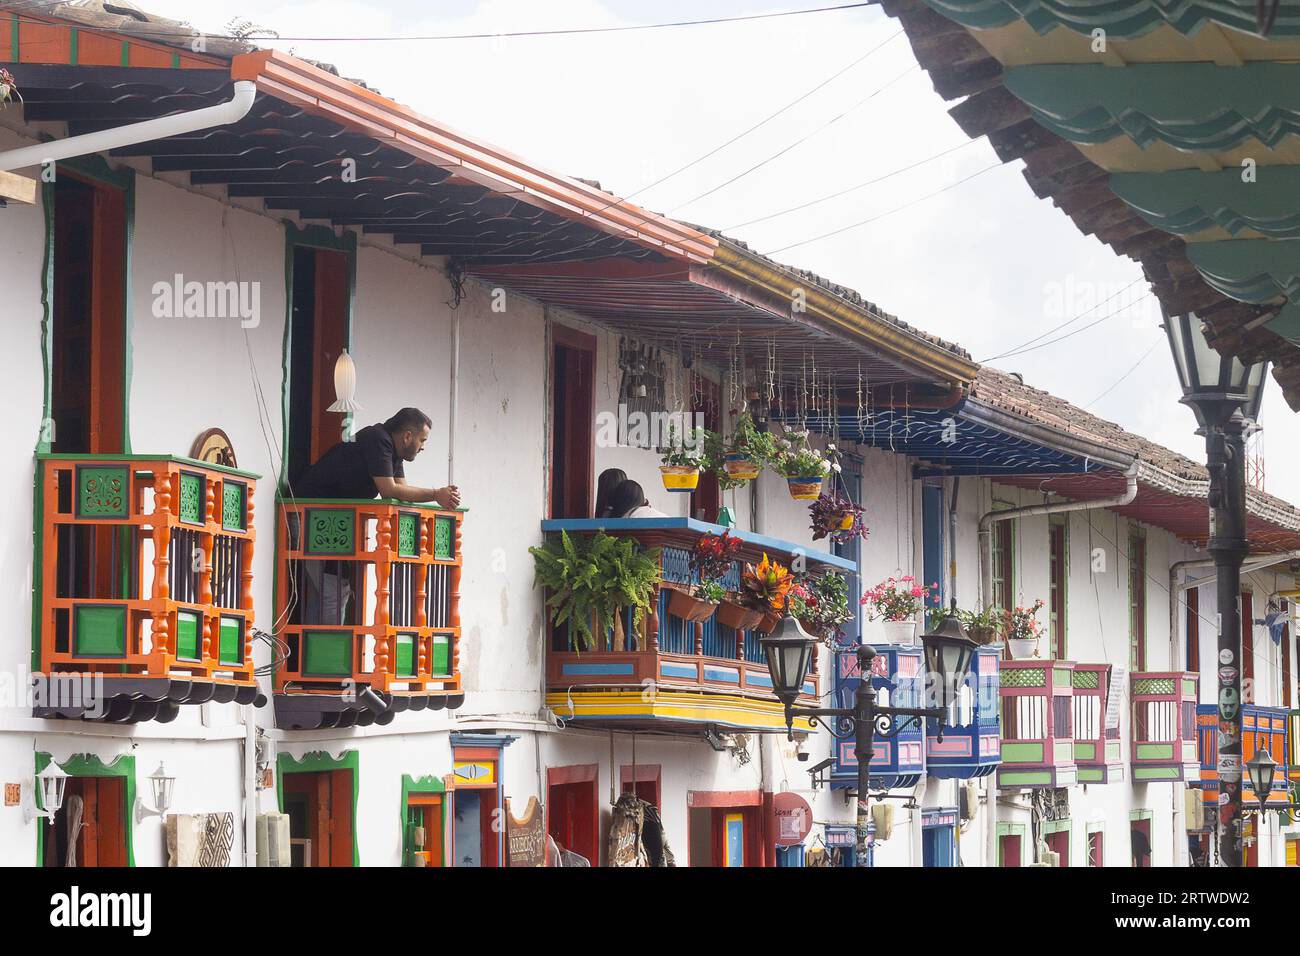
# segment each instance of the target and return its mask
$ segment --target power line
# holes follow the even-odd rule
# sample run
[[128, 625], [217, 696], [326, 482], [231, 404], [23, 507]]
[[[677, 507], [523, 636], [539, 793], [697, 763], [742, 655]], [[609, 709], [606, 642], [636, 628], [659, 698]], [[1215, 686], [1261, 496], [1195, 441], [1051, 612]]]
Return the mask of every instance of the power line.
[[832, 237], [879, 220], [904, 210], [967, 182], [991, 170], [1004, 167], [1001, 162], [997, 162], [946, 186], [880, 214], [801, 241], [789, 244], [765, 253], [769, 257], [784, 251], [812, 243], [827, 238]]
[[1099, 308], [1141, 281], [1141, 277], [1132, 281], [1110, 296], [1102, 300], [1083, 312], [1068, 319], [1064, 322], [1002, 353], [981, 360], [981, 365], [1019, 352], [1026, 346], [1030, 345], [1053, 333], [1070, 325]]
[[[267, 34], [261, 38], [256, 32], [242, 37], [195, 31], [209, 38], [236, 41], [259, 39], [305, 42], [382, 42], [472, 40], [616, 33], [755, 21], [876, 6], [876, 2], [862, 2], [730, 17], [723, 17], [616, 26], [443, 35], [390, 36], [280, 36]], [[114, 28], [111, 32], [143, 37], [178, 38], [186, 35], [175, 31], [143, 30]], [[0, 10], [19, 9], [25, 5], [20, 3], [0, 5]], [[83, 25], [68, 23], [69, 28]]]
[[924, 159], [898, 168], [874, 178], [820, 197], [761, 217], [725, 227], [721, 230], [725, 232], [763, 222], [828, 201], [891, 178], [901, 173], [913, 170], [971, 145], [979, 141], [974, 139], [966, 139], [961, 143]]
[[915, 70], [919, 69], [918, 65], [914, 64], [847, 109], [841, 112], [801, 137], [740, 173], [669, 210], [670, 215], [730, 185], [790, 151], [815, 135], [866, 104], [876, 96]]
[[1139, 359], [1134, 365], [1110, 386], [1090, 402], [1082, 407], [1086, 410], [1089, 409], [1112, 391], [1132, 374], [1146, 359], [1156, 349], [1154, 348], [1161, 343], [1157, 340]]
[[[695, 159], [659, 178], [621, 197], [615, 197], [594, 212], [600, 213], [632, 198], [680, 174], [773, 120], [863, 62], [903, 33], [901, 29], [802, 94], [756, 123]], [[527, 241], [544, 239], [573, 224], [568, 220], [537, 237], [522, 237], [512, 241], [494, 252], [486, 254], [484, 259], [503, 255]], [[560, 255], [569, 255], [583, 251], [606, 237], [601, 235], [578, 246], [561, 251]], [[656, 214], [648, 213], [628, 227], [634, 228], [649, 221]]]
[[[1115, 317], [1122, 313], [1109, 313], [1081, 327], [1056, 338], [1039, 344], [1007, 353], [999, 357], [1015, 357], [1058, 343], [1096, 326], [1101, 323]], [[1149, 291], [1130, 304], [1134, 304], [1152, 296]]]

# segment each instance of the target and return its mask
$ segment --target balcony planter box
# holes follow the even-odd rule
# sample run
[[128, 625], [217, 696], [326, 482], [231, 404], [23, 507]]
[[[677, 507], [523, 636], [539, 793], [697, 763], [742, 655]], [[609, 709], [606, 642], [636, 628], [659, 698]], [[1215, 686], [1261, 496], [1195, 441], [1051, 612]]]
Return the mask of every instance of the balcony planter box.
[[904, 646], [914, 646], [916, 622], [911, 620], [903, 621], [882, 621], [886, 643]]
[[731, 479], [739, 481], [747, 481], [757, 478], [760, 472], [760, 466], [744, 453], [729, 453], [725, 456], [724, 465], [724, 470]]
[[667, 491], [687, 493], [694, 491], [698, 485], [700, 474], [700, 469], [687, 466], [661, 465], [660, 469], [664, 487]]
[[1037, 656], [1038, 639], [1008, 639], [1007, 642], [1012, 658], [1016, 660], [1027, 660]]
[[816, 500], [821, 494], [824, 477], [822, 475], [803, 477], [787, 477], [788, 486], [791, 497], [796, 500]]
[[769, 633], [774, 630], [783, 618], [782, 613], [773, 611], [763, 614], [761, 620], [751, 629], [757, 632], [765, 634]]
[[718, 623], [737, 631], [754, 629], [763, 620], [763, 612], [750, 609], [729, 601], [723, 601], [718, 610]]
[[670, 594], [668, 606], [669, 613], [688, 622], [702, 622], [708, 620], [718, 608], [718, 604], [698, 599], [687, 592], [677, 588], [668, 588]]

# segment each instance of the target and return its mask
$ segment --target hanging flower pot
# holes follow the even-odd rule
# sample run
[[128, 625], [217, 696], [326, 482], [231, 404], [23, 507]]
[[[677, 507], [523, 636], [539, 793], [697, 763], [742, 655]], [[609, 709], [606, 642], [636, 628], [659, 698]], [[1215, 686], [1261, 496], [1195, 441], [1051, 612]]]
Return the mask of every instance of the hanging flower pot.
[[720, 624], [737, 631], [752, 630], [763, 620], [763, 612], [747, 608], [728, 600], [724, 600], [719, 607], [717, 619]]
[[668, 608], [669, 613], [687, 622], [700, 622], [708, 620], [720, 606], [716, 603], [702, 600], [695, 597], [686, 591], [671, 587]]
[[661, 465], [660, 469], [664, 487], [667, 491], [674, 492], [688, 493], [694, 491], [697, 487], [700, 475], [700, 469], [695, 467], [676, 465]]
[[882, 621], [886, 643], [895, 644], [902, 646], [913, 646], [915, 638], [916, 621], [912, 620], [905, 620], [901, 621]]
[[736, 481], [746, 481], [756, 479], [760, 472], [760, 465], [745, 452], [733, 452], [725, 455], [724, 464], [724, 470], [729, 477]]
[[1031, 659], [1037, 656], [1038, 638], [1010, 638], [1007, 642], [1012, 658], [1018, 660], [1024, 660]]
[[792, 477], [787, 478], [788, 486], [791, 497], [796, 500], [815, 500], [821, 495], [824, 477], [820, 476]]
[[966, 627], [967, 634], [974, 643], [984, 646], [993, 644], [997, 640], [999, 633], [994, 627], [977, 625]]
[[780, 611], [768, 611], [763, 614], [761, 620], [751, 629], [757, 632], [766, 634], [774, 630], [784, 617]]

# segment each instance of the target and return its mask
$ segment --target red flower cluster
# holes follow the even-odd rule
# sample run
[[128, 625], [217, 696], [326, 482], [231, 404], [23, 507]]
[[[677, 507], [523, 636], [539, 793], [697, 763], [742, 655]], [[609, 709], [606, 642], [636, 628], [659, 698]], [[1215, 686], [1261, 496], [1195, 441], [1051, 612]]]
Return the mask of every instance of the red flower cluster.
[[694, 546], [690, 561], [692, 570], [696, 572], [701, 583], [718, 580], [725, 576], [730, 570], [733, 561], [741, 546], [740, 540], [731, 536], [729, 532], [724, 532], [720, 535], [707, 534], [698, 539]]

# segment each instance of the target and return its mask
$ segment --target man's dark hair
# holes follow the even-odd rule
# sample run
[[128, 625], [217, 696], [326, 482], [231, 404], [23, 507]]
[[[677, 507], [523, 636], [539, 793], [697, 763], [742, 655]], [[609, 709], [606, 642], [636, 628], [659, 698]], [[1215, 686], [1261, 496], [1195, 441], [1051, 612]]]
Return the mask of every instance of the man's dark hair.
[[646, 503], [645, 493], [639, 483], [629, 479], [622, 482], [614, 491], [611, 497], [609, 517], [616, 518], [626, 517], [629, 512], [638, 508]]
[[390, 435], [395, 435], [407, 430], [417, 431], [426, 426], [431, 428], [433, 423], [431, 418], [417, 408], [411, 407], [405, 407], [384, 422], [383, 426]]

